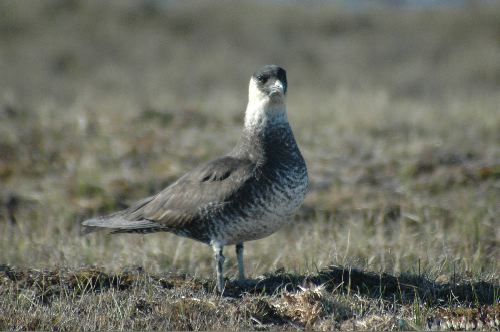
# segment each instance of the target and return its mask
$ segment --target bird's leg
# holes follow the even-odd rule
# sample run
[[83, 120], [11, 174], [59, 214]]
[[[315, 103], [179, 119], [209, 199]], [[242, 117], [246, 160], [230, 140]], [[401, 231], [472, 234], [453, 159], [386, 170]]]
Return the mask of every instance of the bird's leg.
[[240, 243], [236, 244], [236, 252], [238, 264], [239, 277], [239, 281], [242, 282], [245, 280], [244, 266], [243, 255], [244, 248], [243, 243]]
[[223, 266], [225, 258], [223, 255], [223, 245], [217, 244], [215, 244], [211, 247], [213, 247], [215, 260], [216, 269], [217, 287], [218, 292], [221, 293], [223, 292], [224, 285]]

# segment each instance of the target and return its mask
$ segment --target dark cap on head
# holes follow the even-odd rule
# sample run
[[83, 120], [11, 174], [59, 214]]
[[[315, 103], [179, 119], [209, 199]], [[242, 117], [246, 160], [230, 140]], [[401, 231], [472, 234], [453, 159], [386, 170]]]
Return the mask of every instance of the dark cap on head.
[[275, 80], [279, 80], [283, 85], [285, 95], [287, 91], [287, 82], [286, 71], [282, 68], [276, 65], [266, 65], [255, 72], [255, 73], [251, 76], [257, 80], [260, 89], [267, 90], [268, 86], [274, 84]]

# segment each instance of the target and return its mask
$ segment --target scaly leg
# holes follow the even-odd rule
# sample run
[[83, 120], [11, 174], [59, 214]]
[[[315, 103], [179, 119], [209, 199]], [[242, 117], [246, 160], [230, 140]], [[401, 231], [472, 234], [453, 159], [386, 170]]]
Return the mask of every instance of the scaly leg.
[[243, 243], [239, 243], [237, 244], [236, 245], [236, 252], [238, 264], [239, 276], [239, 281], [241, 282], [245, 281], [244, 264], [243, 258], [243, 254], [244, 248]]
[[217, 244], [213, 244], [212, 247], [214, 251], [214, 255], [216, 268], [217, 288], [218, 292], [221, 293], [223, 292], [224, 286], [223, 266], [225, 258], [223, 255], [223, 245]]

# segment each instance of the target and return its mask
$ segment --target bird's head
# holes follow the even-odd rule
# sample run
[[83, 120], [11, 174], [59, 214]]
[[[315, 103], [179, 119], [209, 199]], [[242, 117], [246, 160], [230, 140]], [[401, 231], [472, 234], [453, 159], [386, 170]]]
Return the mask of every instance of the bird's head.
[[250, 79], [249, 90], [249, 99], [245, 119], [245, 126], [250, 127], [261, 126], [272, 122], [287, 121], [286, 114], [285, 99], [287, 91], [287, 82], [286, 71], [282, 68], [276, 65], [266, 65], [255, 72]]
[[251, 78], [249, 88], [249, 97], [252, 102], [256, 102], [268, 104], [277, 104], [284, 103], [285, 96], [287, 91], [287, 82], [286, 71], [282, 68], [276, 65], [266, 65], [255, 72]]

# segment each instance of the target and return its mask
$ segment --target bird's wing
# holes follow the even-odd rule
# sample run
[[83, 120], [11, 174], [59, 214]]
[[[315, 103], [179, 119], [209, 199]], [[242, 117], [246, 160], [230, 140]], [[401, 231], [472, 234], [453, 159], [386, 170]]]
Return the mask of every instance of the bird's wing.
[[106, 217], [88, 220], [82, 224], [89, 227], [100, 227], [113, 228], [119, 231], [142, 231], [166, 229], [179, 229], [197, 221], [201, 211], [214, 210], [230, 202], [234, 196], [249, 179], [255, 176], [256, 164], [247, 159], [241, 159], [228, 156], [224, 156], [204, 164], [184, 175], [175, 182], [156, 195], [145, 199], [135, 204], [129, 208]]

